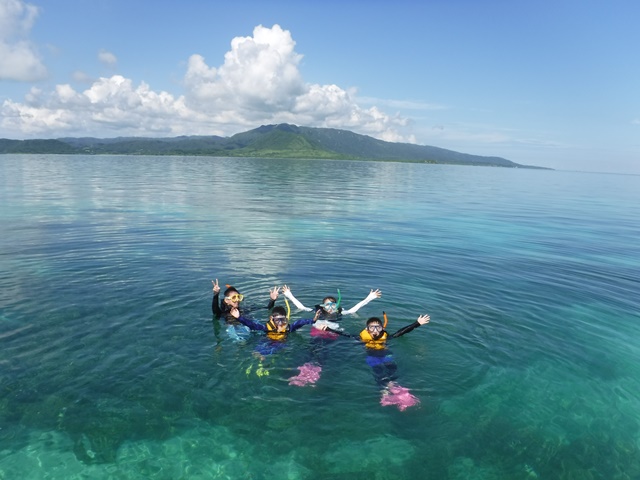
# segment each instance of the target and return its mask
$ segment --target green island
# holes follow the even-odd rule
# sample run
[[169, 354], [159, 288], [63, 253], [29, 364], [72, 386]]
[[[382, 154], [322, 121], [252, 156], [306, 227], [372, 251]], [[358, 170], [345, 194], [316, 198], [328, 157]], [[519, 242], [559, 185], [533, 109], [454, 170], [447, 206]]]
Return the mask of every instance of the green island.
[[473, 155], [431, 146], [382, 141], [369, 136], [339, 129], [306, 127], [287, 124], [263, 125], [263, 126], [228, 137], [214, 136], [184, 136], [165, 138], [131, 137], [101, 138], [84, 137], [80, 138], [70, 137], [54, 139], [34, 139], [22, 140], [0, 139], [0, 154], [14, 154], [155, 155], [280, 158], [386, 161], [422, 163], [545, 169], [541, 167], [519, 164], [500, 157]]

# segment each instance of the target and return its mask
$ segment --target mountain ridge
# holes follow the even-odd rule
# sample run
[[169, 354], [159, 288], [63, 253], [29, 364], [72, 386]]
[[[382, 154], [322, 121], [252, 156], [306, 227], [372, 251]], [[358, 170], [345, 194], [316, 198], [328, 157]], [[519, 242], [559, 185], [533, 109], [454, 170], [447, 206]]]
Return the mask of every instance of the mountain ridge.
[[340, 129], [297, 126], [289, 124], [271, 124], [262, 126], [227, 137], [215, 136], [184, 136], [160, 138], [142, 137], [97, 138], [93, 137], [66, 137], [53, 139], [16, 140], [0, 139], [0, 153], [105, 154], [134, 155], [195, 155], [206, 156], [319, 159], [397, 161], [402, 162], [491, 166], [544, 169], [544, 167], [521, 165], [501, 157], [473, 155], [433, 146], [383, 141], [372, 137]]

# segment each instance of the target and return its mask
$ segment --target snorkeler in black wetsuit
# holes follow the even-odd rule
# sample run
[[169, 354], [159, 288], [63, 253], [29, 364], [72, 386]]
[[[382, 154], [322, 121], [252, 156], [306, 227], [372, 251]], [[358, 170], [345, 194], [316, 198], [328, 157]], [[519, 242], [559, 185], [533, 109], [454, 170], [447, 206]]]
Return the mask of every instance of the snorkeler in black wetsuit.
[[[367, 320], [366, 327], [357, 336], [364, 344], [367, 352], [366, 362], [371, 367], [376, 383], [383, 388], [396, 379], [397, 366], [394, 360], [392, 352], [388, 350], [386, 344], [387, 340], [399, 337], [430, 321], [429, 315], [422, 315], [414, 322], [400, 329], [391, 335], [385, 329], [386, 323], [386, 313], [382, 312], [385, 319], [384, 323], [377, 317], [372, 317]], [[329, 327], [325, 329], [331, 331], [339, 335], [355, 338], [356, 336], [342, 331], [333, 330]]]
[[[380, 402], [382, 406], [395, 405], [401, 411], [420, 403], [419, 399], [410, 392], [408, 388], [403, 387], [396, 382], [396, 375], [397, 367], [392, 354], [386, 347], [387, 340], [399, 337], [430, 321], [429, 315], [422, 315], [414, 322], [400, 329], [391, 335], [385, 329], [387, 322], [386, 315], [383, 311], [384, 323], [377, 317], [372, 317], [367, 320], [366, 327], [358, 336], [359, 340], [364, 342], [367, 353], [366, 362], [371, 368], [376, 382], [381, 388], [381, 397]], [[356, 337], [341, 331], [336, 331], [337, 334], [350, 337]]]
[[[247, 339], [250, 332], [249, 328], [243, 325], [235, 318], [231, 314], [232, 309], [240, 309], [240, 305], [244, 298], [244, 296], [238, 292], [237, 288], [227, 285], [222, 301], [219, 299], [220, 287], [218, 283], [218, 279], [212, 280], [213, 289], [212, 312], [214, 316], [213, 324], [214, 332], [217, 338], [220, 326], [216, 320], [223, 318], [226, 325], [226, 331], [229, 337], [234, 341], [243, 341]], [[270, 311], [273, 308], [279, 293], [279, 287], [274, 287], [270, 292], [270, 300], [266, 308]], [[242, 313], [247, 313], [243, 309]]]
[[[229, 314], [232, 308], [240, 309], [240, 303], [243, 301], [244, 297], [235, 287], [227, 285], [227, 288], [224, 292], [223, 300], [219, 300], [220, 287], [218, 284], [218, 278], [212, 281], [213, 287], [212, 312], [216, 318], [220, 318], [224, 316], [227, 321], [231, 323], [237, 323], [234, 317]], [[275, 287], [270, 290], [270, 299], [266, 310], [272, 310], [279, 293], [279, 287]]]

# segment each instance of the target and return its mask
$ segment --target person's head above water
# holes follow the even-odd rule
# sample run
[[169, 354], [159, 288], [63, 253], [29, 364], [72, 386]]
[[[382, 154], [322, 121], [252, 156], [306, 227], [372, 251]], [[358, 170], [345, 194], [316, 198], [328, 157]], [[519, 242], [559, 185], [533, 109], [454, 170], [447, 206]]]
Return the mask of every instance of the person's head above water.
[[381, 319], [377, 317], [370, 317], [366, 323], [366, 329], [372, 339], [376, 340], [382, 336], [384, 331], [383, 323]]
[[336, 298], [332, 296], [328, 296], [323, 298], [322, 303], [318, 305], [320, 306], [325, 313], [329, 314], [334, 313], [336, 312], [338, 308], [338, 304]]
[[320, 312], [322, 314], [330, 315], [332, 314], [341, 313], [340, 305], [341, 303], [341, 294], [339, 288], [337, 291], [338, 293], [337, 298], [331, 295], [323, 297], [322, 303], [316, 306], [316, 312]]
[[270, 321], [275, 327], [277, 332], [282, 332], [286, 331], [289, 321], [285, 308], [281, 306], [274, 307], [270, 316]]
[[239, 303], [243, 300], [243, 295], [239, 293], [236, 287], [228, 286], [224, 293], [224, 303], [232, 307], [238, 307]]

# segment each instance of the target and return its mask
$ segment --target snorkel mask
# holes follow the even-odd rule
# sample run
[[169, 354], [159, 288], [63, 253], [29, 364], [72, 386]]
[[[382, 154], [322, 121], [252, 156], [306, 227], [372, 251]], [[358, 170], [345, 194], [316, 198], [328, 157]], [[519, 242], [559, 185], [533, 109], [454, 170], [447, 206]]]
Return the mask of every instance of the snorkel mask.
[[277, 316], [272, 316], [273, 321], [276, 326], [286, 325], [287, 321], [288, 321], [286, 316], [280, 315], [275, 315]]
[[366, 329], [373, 340], [378, 340], [383, 334], [386, 328], [388, 322], [388, 318], [385, 311], [383, 314], [383, 323], [378, 318], [374, 318], [370, 319], [371, 323], [367, 322]]
[[339, 289], [337, 291], [338, 293], [338, 297], [336, 302], [328, 301], [326, 301], [322, 304], [320, 304], [320, 308], [321, 306], [325, 312], [330, 314], [333, 313], [337, 312], [341, 301], [341, 294]]
[[[287, 305], [287, 311], [286, 316], [279, 312], [271, 315], [269, 322], [272, 325], [269, 327], [274, 329], [274, 333], [283, 333], [287, 330], [286, 327], [289, 322], [289, 318], [291, 314], [291, 309], [289, 306], [289, 302], [285, 301]], [[280, 330], [280, 329], [284, 327], [284, 330]]]
[[290, 308], [289, 304], [287, 300], [285, 301], [287, 308], [287, 312], [285, 316], [280, 313], [271, 316], [271, 322], [276, 331], [282, 333], [287, 330], [286, 329], [281, 332], [280, 328], [284, 327], [288, 324], [290, 316]]
[[227, 289], [231, 289], [231, 291], [228, 296], [223, 297], [229, 301], [235, 303], [239, 303], [243, 301], [244, 296], [238, 292], [235, 288], [228, 284], [226, 284]]

